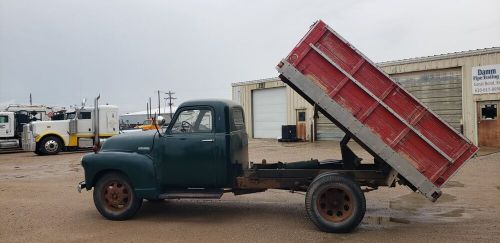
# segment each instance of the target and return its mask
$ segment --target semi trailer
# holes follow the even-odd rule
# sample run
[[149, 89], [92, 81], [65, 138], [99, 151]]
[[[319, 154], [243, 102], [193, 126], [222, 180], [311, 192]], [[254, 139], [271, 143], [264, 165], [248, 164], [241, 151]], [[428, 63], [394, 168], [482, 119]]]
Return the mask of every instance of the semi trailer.
[[[113, 220], [123, 220], [131, 218], [139, 209], [144, 199], [155, 200], [192, 198], [217, 199], [225, 193], [244, 194], [262, 192], [268, 189], [275, 189], [305, 192], [305, 209], [310, 219], [320, 230], [328, 232], [348, 232], [356, 228], [364, 217], [366, 206], [364, 193], [382, 187], [393, 187], [400, 184], [419, 192], [433, 202], [441, 196], [441, 188], [478, 149], [466, 138], [452, 128], [382, 71], [372, 62], [323, 22], [318, 20], [287, 57], [277, 65], [279, 77], [344, 131], [346, 135], [340, 144], [342, 158], [319, 161], [315, 159], [285, 163], [250, 163], [248, 159], [248, 136], [246, 132], [242, 106], [231, 101], [219, 100], [196, 100], [186, 102], [180, 105], [166, 131], [155, 130], [118, 135], [107, 140], [99, 151], [84, 156], [81, 161], [86, 179], [78, 184], [78, 189], [93, 190], [94, 203], [98, 211], [106, 218]], [[352, 138], [373, 156], [373, 161], [365, 163], [349, 148], [348, 143]]]

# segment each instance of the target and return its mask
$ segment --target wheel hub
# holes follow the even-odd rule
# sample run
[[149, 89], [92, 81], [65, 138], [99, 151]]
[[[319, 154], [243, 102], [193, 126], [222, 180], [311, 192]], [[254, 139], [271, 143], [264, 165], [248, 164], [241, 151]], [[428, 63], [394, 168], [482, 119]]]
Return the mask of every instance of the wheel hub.
[[58, 143], [54, 140], [50, 140], [46, 142], [44, 146], [46, 150], [46, 151], [50, 152], [54, 152], [57, 151], [58, 147]]
[[318, 194], [318, 197], [316, 201], [318, 211], [323, 218], [329, 221], [336, 222], [341, 222], [349, 218], [352, 214], [354, 209], [353, 204], [352, 196], [348, 193], [342, 189], [338, 188], [327, 188]]
[[105, 203], [106, 208], [113, 211], [119, 211], [125, 208], [130, 204], [131, 192], [125, 185], [117, 181], [113, 181], [108, 183], [105, 187], [103, 191], [103, 196]]

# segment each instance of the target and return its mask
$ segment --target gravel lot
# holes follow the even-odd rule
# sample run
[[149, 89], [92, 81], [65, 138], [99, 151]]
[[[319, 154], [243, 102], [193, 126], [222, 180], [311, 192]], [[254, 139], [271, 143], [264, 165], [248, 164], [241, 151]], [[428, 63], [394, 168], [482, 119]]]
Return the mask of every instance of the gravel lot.
[[[442, 242], [498, 241], [500, 230], [500, 153], [492, 153], [472, 159], [445, 187], [443, 196], [435, 203], [430, 202], [422, 196], [405, 187], [387, 188], [367, 193], [367, 213], [363, 222], [355, 232], [348, 234], [329, 234], [318, 231], [306, 217], [304, 209], [304, 195], [276, 190], [236, 197], [229, 194], [223, 196], [222, 200], [179, 200], [156, 203], [145, 202], [136, 217], [130, 221], [116, 222], [105, 220], [94, 207], [91, 192], [83, 191], [80, 195], [76, 190], [76, 184], [83, 179], [83, 171], [78, 162], [84, 153], [64, 153], [54, 156], [39, 156], [25, 152], [0, 154], [0, 242], [108, 241], [227, 242], [239, 241], [244, 242], [317, 242], [341, 240], [371, 242], [375, 241]], [[337, 142], [331, 142], [282, 144], [267, 140], [250, 140], [250, 160], [258, 162], [265, 158], [268, 162], [283, 161], [292, 161], [313, 158], [324, 159], [341, 157]], [[371, 157], [354, 143], [352, 149], [367, 161]]]

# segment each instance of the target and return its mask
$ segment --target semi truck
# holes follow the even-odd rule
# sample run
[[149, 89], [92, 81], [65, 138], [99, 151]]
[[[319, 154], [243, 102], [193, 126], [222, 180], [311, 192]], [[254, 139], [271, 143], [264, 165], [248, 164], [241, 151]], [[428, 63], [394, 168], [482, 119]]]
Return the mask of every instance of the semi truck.
[[14, 105], [9, 105], [0, 112], [0, 149], [20, 149], [22, 143], [21, 141], [23, 126], [33, 121], [42, 121], [51, 120], [52, 115], [64, 109], [63, 107], [48, 107], [44, 105], [26, 105], [16, 104]]
[[61, 151], [70, 151], [79, 148], [90, 148], [99, 144], [102, 140], [118, 134], [119, 128], [118, 107], [113, 105], [98, 105], [99, 96], [94, 101], [94, 107], [86, 107], [82, 101], [82, 107], [76, 108], [74, 111], [65, 113], [65, 119], [52, 121], [34, 121], [23, 126], [22, 141], [22, 146], [24, 151], [31, 151], [39, 155], [53, 155], [57, 154]]
[[[248, 136], [246, 132], [242, 106], [231, 101], [219, 100], [196, 100], [186, 102], [180, 105], [166, 131], [154, 130], [120, 135], [107, 140], [96, 153], [84, 155], [81, 161], [86, 178], [78, 186], [78, 190], [93, 190], [94, 204], [101, 215], [110, 220], [123, 220], [131, 218], [140, 209], [143, 199], [152, 200], [206, 198], [216, 199], [227, 193], [238, 195], [261, 192], [271, 189], [305, 192], [305, 210], [309, 218], [320, 230], [328, 232], [349, 232], [356, 228], [363, 219], [366, 209], [366, 203], [364, 193], [382, 187], [405, 185], [434, 202], [440, 197], [442, 187], [459, 168], [477, 152], [478, 148], [395, 82], [366, 57], [323, 22], [318, 20], [286, 58], [277, 65], [280, 78], [309, 102], [320, 110], [347, 134], [340, 143], [341, 158], [319, 161], [315, 159], [285, 163], [250, 163], [248, 155]], [[374, 157], [373, 161], [363, 162], [347, 144], [352, 138]]]

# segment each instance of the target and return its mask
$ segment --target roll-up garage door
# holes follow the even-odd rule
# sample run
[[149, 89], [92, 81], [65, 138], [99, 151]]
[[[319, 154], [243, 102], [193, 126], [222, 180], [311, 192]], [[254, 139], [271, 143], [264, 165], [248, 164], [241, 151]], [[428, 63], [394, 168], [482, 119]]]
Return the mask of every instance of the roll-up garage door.
[[397, 81], [408, 91], [427, 106], [455, 129], [460, 131], [460, 125], [462, 117], [462, 79], [461, 68], [453, 68], [451, 69], [444, 69], [425, 71], [414, 72], [391, 75], [391, 77]]
[[[403, 87], [432, 110], [455, 129], [459, 131], [462, 117], [462, 81], [461, 68], [454, 68], [450, 69], [445, 69], [422, 71], [389, 75], [394, 79], [400, 83]], [[344, 133], [319, 112], [318, 113], [316, 132], [317, 140], [340, 140]]]
[[286, 89], [284, 86], [279, 88], [260, 89], [252, 91], [252, 105], [253, 109], [252, 113], [253, 117], [253, 138], [281, 138], [281, 126], [287, 124], [287, 116]]
[[318, 117], [316, 120], [316, 139], [319, 140], [333, 140], [340, 141], [345, 134], [342, 130], [335, 125], [326, 117], [320, 112], [318, 110]]

